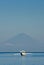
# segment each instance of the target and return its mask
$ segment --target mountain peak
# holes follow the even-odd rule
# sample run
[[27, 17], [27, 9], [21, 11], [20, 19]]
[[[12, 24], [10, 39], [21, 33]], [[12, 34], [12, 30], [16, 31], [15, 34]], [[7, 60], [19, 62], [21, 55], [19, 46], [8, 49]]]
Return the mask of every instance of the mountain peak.
[[27, 37], [31, 38], [31, 36], [30, 36], [25, 33], [21, 33], [16, 36], [14, 37], [19, 38], [29, 38]]
[[[28, 35], [26, 33], [21, 33], [11, 38], [12, 38], [5, 42], [12, 43], [12, 44], [19, 44], [20, 45], [20, 44], [26, 44], [29, 43], [29, 41], [31, 41], [33, 39]], [[26, 43], [26, 42], [28, 42]], [[19, 44], [19, 43], [21, 43]]]
[[28, 35], [25, 33], [21, 33], [17, 34], [22, 36], [23, 35]]

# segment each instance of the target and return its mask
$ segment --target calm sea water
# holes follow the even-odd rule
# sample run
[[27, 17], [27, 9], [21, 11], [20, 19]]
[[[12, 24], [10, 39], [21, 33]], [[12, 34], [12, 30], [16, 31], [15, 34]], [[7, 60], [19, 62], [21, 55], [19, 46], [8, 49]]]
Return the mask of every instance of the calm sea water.
[[21, 56], [20, 53], [0, 53], [0, 65], [44, 65], [44, 53], [27, 53], [26, 56]]

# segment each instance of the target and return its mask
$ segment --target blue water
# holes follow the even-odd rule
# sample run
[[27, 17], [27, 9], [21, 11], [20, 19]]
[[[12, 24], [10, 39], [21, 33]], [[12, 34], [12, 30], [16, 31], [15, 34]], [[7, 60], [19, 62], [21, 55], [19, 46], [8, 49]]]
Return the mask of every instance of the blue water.
[[0, 65], [44, 65], [44, 53], [27, 53], [26, 56], [21, 56], [20, 53], [0, 53]]

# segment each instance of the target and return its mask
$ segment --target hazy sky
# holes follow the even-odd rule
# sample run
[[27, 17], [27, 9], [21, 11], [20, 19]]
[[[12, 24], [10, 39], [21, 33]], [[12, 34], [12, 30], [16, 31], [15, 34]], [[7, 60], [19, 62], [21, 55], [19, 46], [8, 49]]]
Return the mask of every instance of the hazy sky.
[[41, 40], [41, 41], [44, 40], [44, 0], [0, 0], [0, 42], [4, 41], [15, 35], [16, 35], [20, 33], [26, 33], [34, 38]]

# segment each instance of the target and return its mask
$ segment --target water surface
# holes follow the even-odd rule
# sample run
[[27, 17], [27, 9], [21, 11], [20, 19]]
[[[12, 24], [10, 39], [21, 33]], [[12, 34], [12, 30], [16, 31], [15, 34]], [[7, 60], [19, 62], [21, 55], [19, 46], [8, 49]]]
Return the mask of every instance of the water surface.
[[27, 53], [26, 56], [21, 56], [20, 53], [0, 53], [0, 65], [44, 65], [44, 53]]

